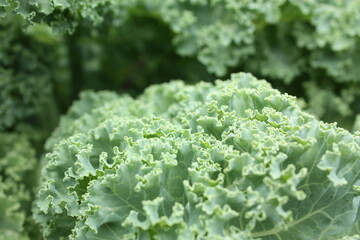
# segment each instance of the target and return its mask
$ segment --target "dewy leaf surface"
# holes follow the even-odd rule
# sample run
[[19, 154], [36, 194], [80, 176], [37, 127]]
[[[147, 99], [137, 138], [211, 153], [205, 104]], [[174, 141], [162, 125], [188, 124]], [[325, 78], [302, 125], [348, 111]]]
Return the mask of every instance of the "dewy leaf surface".
[[255, 79], [251, 74], [233, 74], [230, 81], [217, 81], [215, 85], [203, 83], [191, 86], [178, 81], [150, 87], [137, 100], [126, 96], [117, 96], [109, 92], [86, 92], [62, 120], [58, 128], [48, 142], [48, 162], [42, 174], [42, 182], [35, 210], [35, 218], [45, 231], [44, 239], [70, 238], [76, 239], [193, 239], [332, 240], [336, 240], [358, 234], [360, 166], [360, 135], [352, 134], [332, 124], [326, 124], [303, 112], [296, 104], [296, 99], [271, 88], [268, 83]]

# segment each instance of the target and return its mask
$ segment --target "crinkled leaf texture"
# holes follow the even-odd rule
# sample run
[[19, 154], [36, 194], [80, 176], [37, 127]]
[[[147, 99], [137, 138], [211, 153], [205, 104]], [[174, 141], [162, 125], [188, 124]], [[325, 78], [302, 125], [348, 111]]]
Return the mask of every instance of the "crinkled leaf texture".
[[258, 80], [248, 73], [233, 74], [230, 81], [217, 81], [215, 85], [204, 83], [190, 86], [178, 81], [150, 87], [137, 99], [108, 92], [85, 92], [62, 119], [60, 125], [46, 145], [51, 152], [47, 155], [48, 162], [43, 170], [41, 187], [34, 211], [36, 221], [43, 227], [45, 239], [200, 239], [325, 240], [338, 239], [358, 232], [359, 197], [360, 167], [360, 134], [353, 135], [333, 124], [326, 124], [303, 112], [296, 104], [296, 99], [271, 88], [267, 82]]

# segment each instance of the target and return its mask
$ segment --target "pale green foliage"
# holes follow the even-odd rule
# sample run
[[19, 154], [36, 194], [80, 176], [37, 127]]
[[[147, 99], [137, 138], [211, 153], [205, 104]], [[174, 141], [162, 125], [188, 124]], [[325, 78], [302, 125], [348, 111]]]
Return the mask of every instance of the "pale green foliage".
[[36, 220], [42, 227], [45, 239], [224, 239], [337, 240], [350, 234], [358, 234], [357, 225], [359, 209], [360, 155], [360, 135], [354, 135], [331, 124], [322, 123], [310, 115], [301, 111], [294, 97], [281, 94], [264, 81], [259, 81], [249, 74], [235, 74], [230, 81], [217, 81], [215, 85], [204, 83], [189, 86], [180, 81], [150, 87], [137, 99], [108, 92], [85, 92], [61, 120], [60, 125], [46, 145], [50, 152], [47, 156], [47, 162], [42, 174], [41, 187], [34, 211]]
[[[133, 94], [152, 84], [179, 77], [188, 81], [212, 79], [211, 75], [226, 76], [231, 72], [239, 70], [266, 77], [279, 89], [305, 99], [304, 109], [320, 118], [354, 131], [354, 136], [332, 125], [324, 124], [299, 110], [293, 98], [271, 89], [268, 84], [256, 81], [247, 75], [236, 75], [233, 82], [187, 86], [181, 82], [151, 87], [138, 100], [108, 92], [85, 92], [64, 118], [45, 146], [51, 152], [44, 161], [45, 167], [35, 216], [48, 239], [74, 238], [81, 239], [101, 237], [105, 239], [133, 237], [169, 239], [175, 238], [244, 239], [338, 239], [342, 237], [357, 238], [359, 223], [355, 224], [358, 208], [358, 183], [360, 112], [359, 50], [360, 22], [360, 0], [81, 0], [0, 0], [0, 198], [1, 204], [0, 238], [14, 239], [27, 238], [28, 219], [32, 188], [28, 182], [35, 153], [31, 145], [37, 146], [38, 155], [42, 154], [41, 144], [57, 122], [59, 115], [83, 88], [112, 89]], [[18, 166], [19, 174], [12, 174], [14, 169], [12, 164]]]

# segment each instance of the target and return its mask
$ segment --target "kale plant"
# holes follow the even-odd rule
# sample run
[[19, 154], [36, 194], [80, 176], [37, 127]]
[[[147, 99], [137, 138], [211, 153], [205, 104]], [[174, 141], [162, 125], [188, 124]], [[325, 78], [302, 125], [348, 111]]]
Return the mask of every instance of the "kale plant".
[[[0, 0], [0, 213], [0, 239], [57, 239], [127, 239], [167, 239], [171, 238], [208, 239], [359, 239], [358, 208], [358, 193], [360, 109], [360, 72], [357, 64], [360, 59], [360, 0], [29, 0]], [[136, 208], [116, 204], [94, 194], [98, 192], [114, 200], [123, 189], [121, 184], [131, 186], [129, 198]], [[245, 74], [230, 75], [235, 72], [247, 72], [259, 79], [266, 79], [272, 86]], [[213, 80], [220, 77], [234, 80], [222, 82]], [[176, 79], [186, 80], [158, 85]], [[125, 181], [122, 174], [132, 173]], [[124, 181], [118, 186], [112, 185], [115, 181]], [[39, 190], [36, 202], [33, 196]]]
[[231, 81], [217, 81], [215, 85], [204, 83], [189, 86], [180, 81], [150, 87], [139, 97], [135, 99], [110, 92], [84, 92], [79, 100], [71, 108], [46, 144], [50, 152], [47, 157], [35, 210], [35, 219], [42, 227], [45, 239], [245, 239], [336, 240], [347, 235], [359, 233], [358, 220], [360, 197], [360, 133], [354, 135], [332, 124], [323, 123], [301, 110], [297, 104], [295, 98], [275, 90], [266, 82], [255, 79], [251, 74], [233, 74]]

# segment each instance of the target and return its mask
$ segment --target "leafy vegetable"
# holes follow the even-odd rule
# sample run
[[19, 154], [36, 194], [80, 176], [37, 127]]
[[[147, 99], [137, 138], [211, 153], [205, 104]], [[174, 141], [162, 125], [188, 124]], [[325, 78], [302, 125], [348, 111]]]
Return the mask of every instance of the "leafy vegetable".
[[332, 124], [320, 122], [310, 115], [300, 110], [295, 98], [272, 89], [268, 83], [256, 80], [251, 74], [233, 74], [231, 81], [217, 81], [215, 85], [204, 82], [191, 86], [179, 81], [150, 87], [137, 99], [108, 92], [85, 92], [62, 119], [59, 126], [47, 143], [47, 147], [50, 151], [42, 176], [41, 185], [35, 208], [35, 219], [42, 227], [45, 239], [263, 239], [305, 239], [338, 239], [360, 233], [358, 229], [360, 168], [360, 133], [352, 134]]
[[[41, 227], [41, 234], [47, 239], [251, 239], [321, 239], [354, 240], [360, 237], [359, 213], [360, 75], [359, 69], [360, 17], [360, 0], [343, 1], [335, 0], [208, 0], [121, 0], [75, 0], [0, 0], [0, 239], [40, 239], [30, 211], [39, 177], [36, 169], [42, 169], [40, 189], [34, 208], [34, 218]], [[245, 74], [234, 75], [231, 81], [190, 85], [201, 80], [209, 82], [216, 77], [229, 78], [231, 72], [250, 71], [255, 77], [268, 79], [273, 87], [284, 93], [295, 95], [296, 99], [271, 88], [269, 84]], [[74, 103], [48, 140], [59, 119], [80, 93], [80, 100]], [[156, 86], [171, 79], [186, 79], [188, 84], [178, 81]], [[96, 90], [112, 89], [118, 93], [85, 91], [89, 89]], [[334, 122], [354, 133], [336, 127]], [[134, 98], [146, 88], [145, 94]]]

